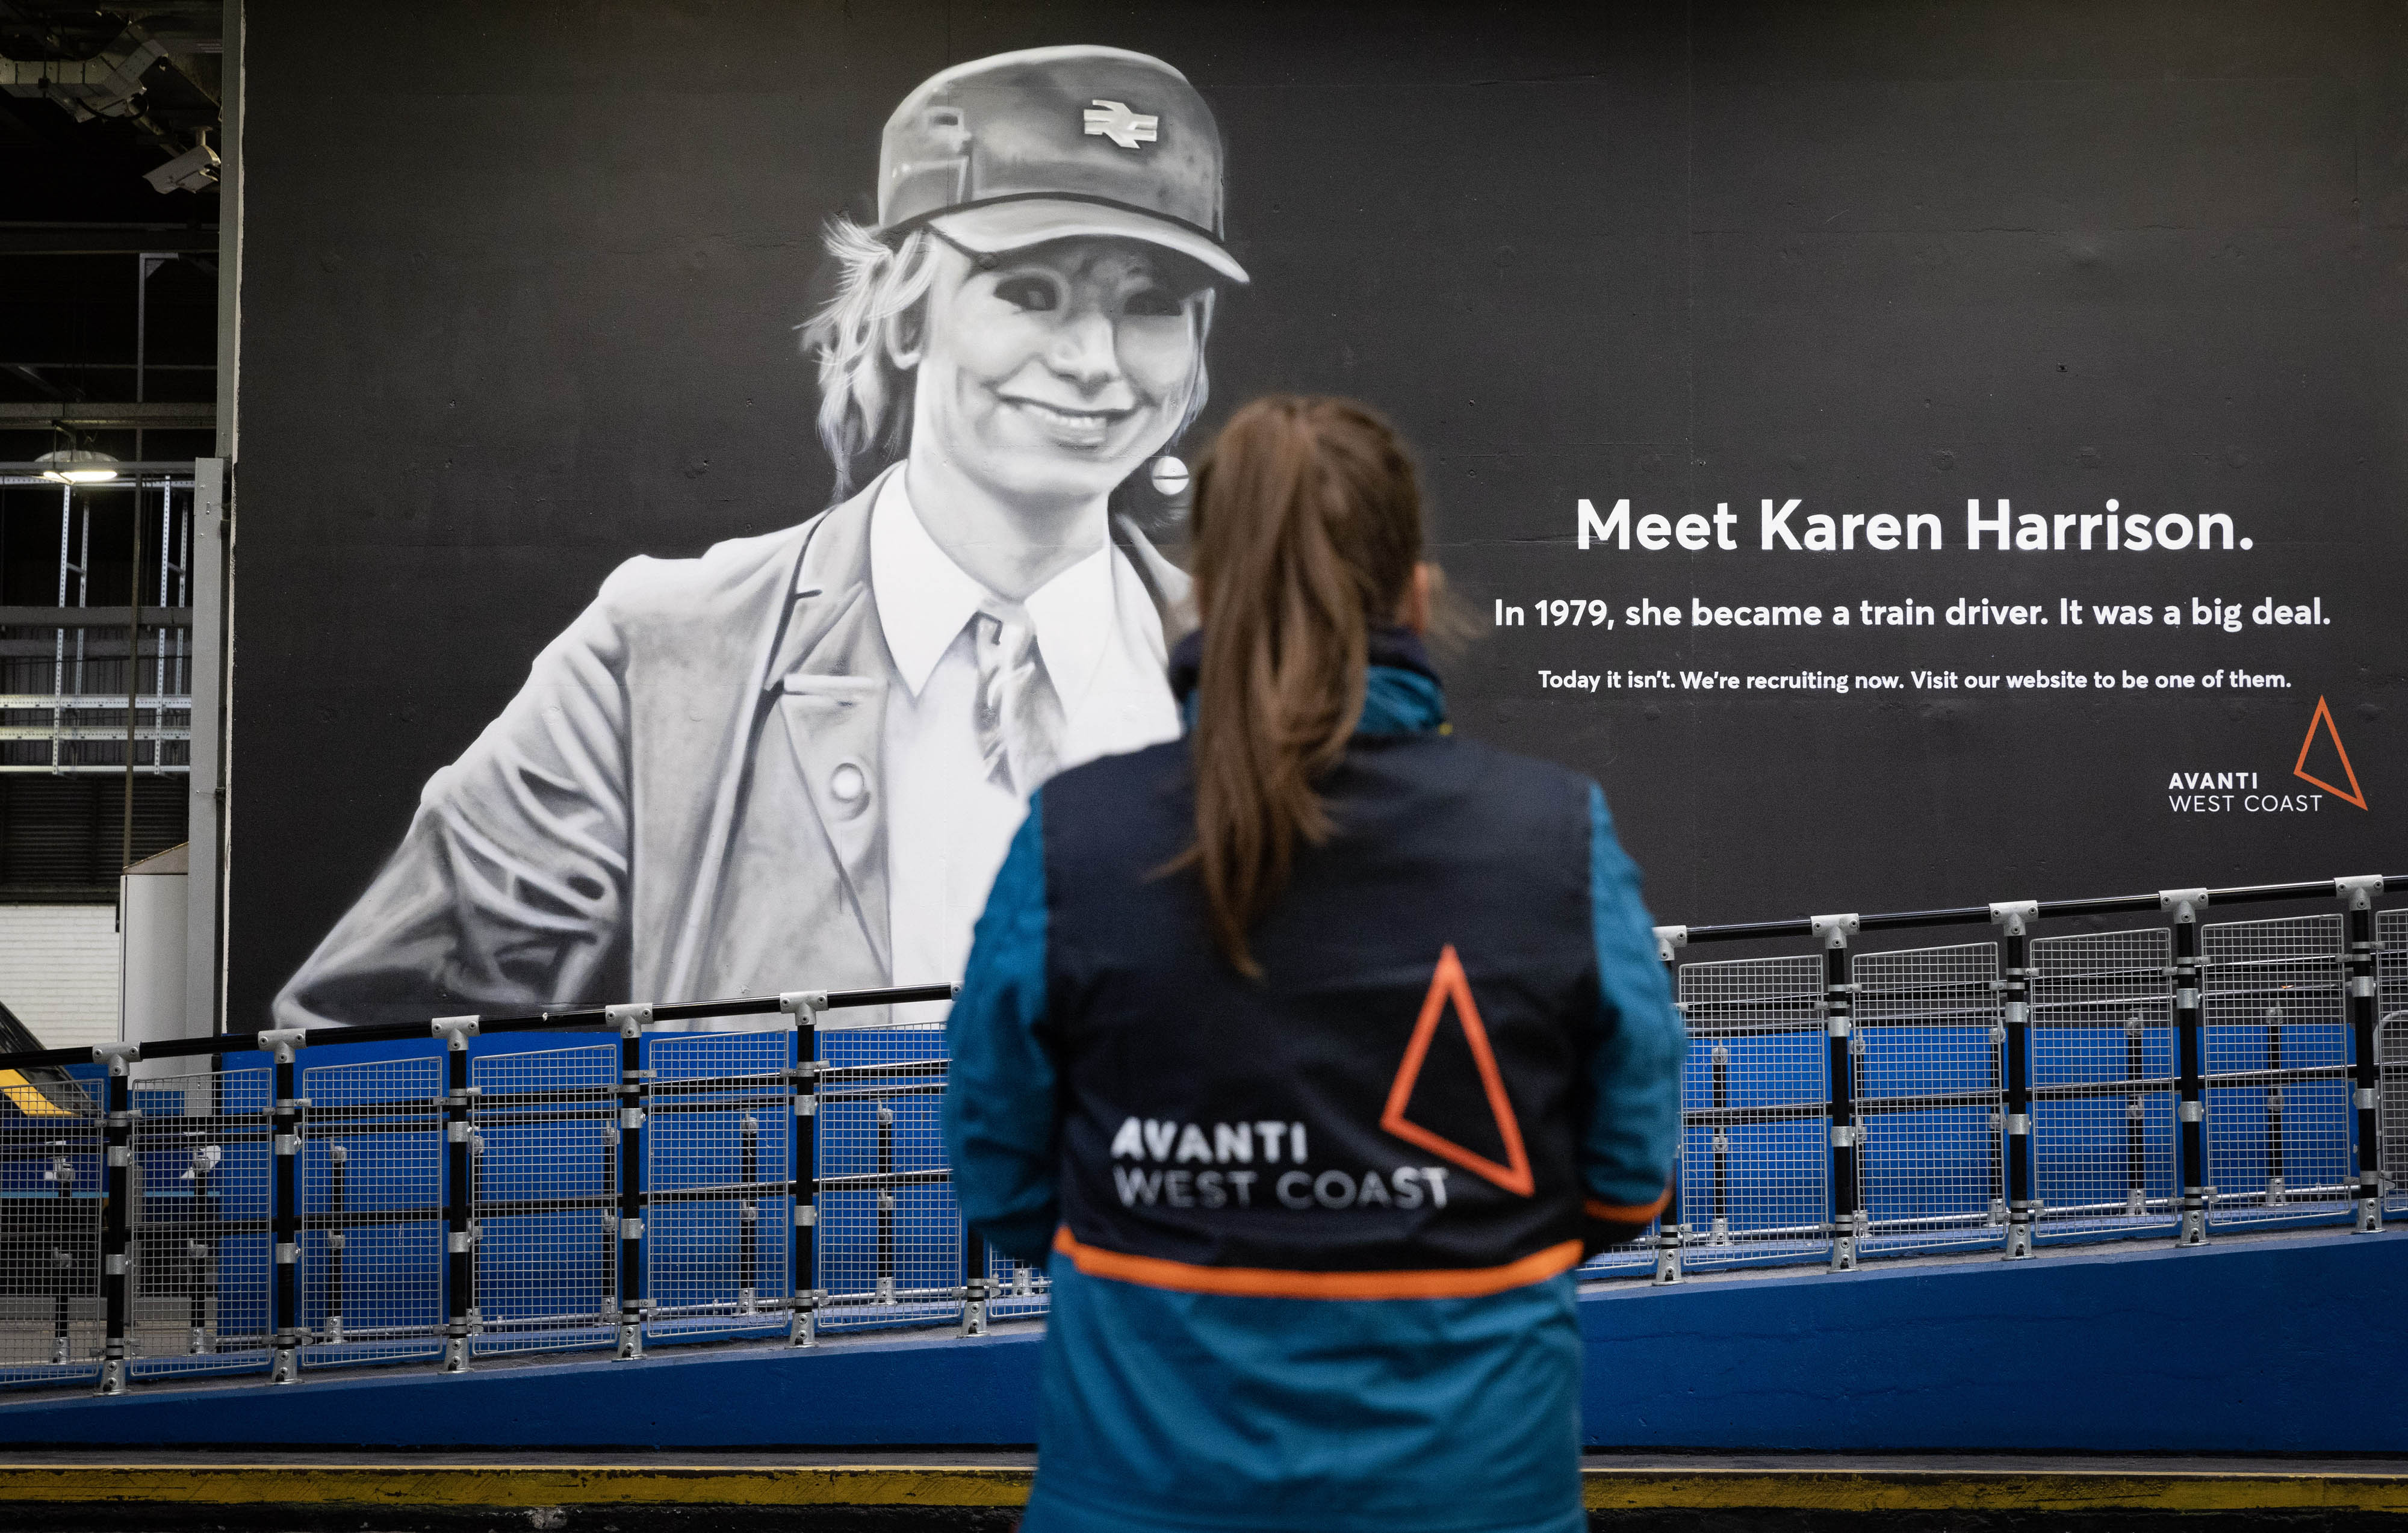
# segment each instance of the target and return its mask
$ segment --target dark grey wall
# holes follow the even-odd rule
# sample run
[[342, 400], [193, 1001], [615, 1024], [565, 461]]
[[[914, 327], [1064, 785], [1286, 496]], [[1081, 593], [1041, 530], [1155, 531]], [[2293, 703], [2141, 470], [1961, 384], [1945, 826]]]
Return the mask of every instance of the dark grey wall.
[[[2397, 4], [1501, 7], [685, 3], [425, 5], [346, 11], [251, 0], [249, 16], [230, 1025], [262, 1024], [267, 1000], [393, 848], [428, 773], [462, 750], [615, 564], [791, 523], [823, 504], [829, 477], [808, 423], [815, 394], [790, 328], [808, 311], [823, 218], [867, 208], [879, 125], [906, 90], [945, 63], [1043, 42], [1103, 42], [1155, 52], [1185, 70], [1215, 107], [1230, 146], [1229, 229], [1257, 285], [1222, 311], [1208, 427], [1267, 388], [1354, 393], [1393, 413], [1423, 452], [1455, 580], [1482, 608], [1555, 598], [1819, 602], [2324, 600], [2325, 628], [1642, 634], [1521, 627], [1482, 640], [1453, 667], [1460, 727], [1599, 774], [1663, 920], [1698, 922], [2357, 872], [2402, 864], [2403, 737], [2403, 271], [2408, 262], [2408, 23]], [[1537, 670], [2282, 671], [2281, 692], [1772, 695], [1541, 691]], [[2248, 553], [1965, 553], [1967, 496], [2034, 511], [2227, 511], [2256, 544]], [[2319, 697], [2328, 696], [2371, 809], [2201, 815], [2169, 809], [2170, 772], [2247, 769], [2283, 789]], [[1766, 495], [1824, 512], [1939, 513], [1947, 552], [1757, 553], [1755, 507]], [[1574, 503], [1676, 514], [1732, 504], [1742, 552], [1576, 551]]]

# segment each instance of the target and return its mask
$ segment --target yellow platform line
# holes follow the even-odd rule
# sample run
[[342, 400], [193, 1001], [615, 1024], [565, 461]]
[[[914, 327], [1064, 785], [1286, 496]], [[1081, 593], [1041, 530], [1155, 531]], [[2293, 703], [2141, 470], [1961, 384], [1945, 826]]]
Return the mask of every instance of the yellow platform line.
[[2408, 1476], [2390, 1474], [2294, 1474], [2260, 1471], [2099, 1471], [1755, 1469], [1684, 1470], [1591, 1469], [1584, 1472], [1584, 1501], [1590, 1510], [1654, 1509], [2004, 1512], [2187, 1511], [2349, 1511], [2408, 1514]]
[[[928, 1465], [794, 1467], [264, 1465], [0, 1465], [0, 1504], [63, 1503], [509, 1507], [651, 1504], [773, 1506], [842, 1505], [996, 1507], [1024, 1505], [1035, 1472], [1028, 1468]], [[2297, 1474], [2262, 1471], [2000, 1470], [1688, 1469], [1598, 1468], [1584, 1470], [1584, 1503], [1591, 1510], [1822, 1510], [1845, 1512], [2345, 1511], [2408, 1515], [2408, 1474]]]
[[0, 1466], [0, 1503], [350, 1504], [393, 1506], [527, 1507], [605, 1504], [1017, 1506], [1025, 1503], [1034, 1470], [1023, 1468], [889, 1466], [673, 1468], [640, 1466], [294, 1466], [230, 1464], [222, 1466]]

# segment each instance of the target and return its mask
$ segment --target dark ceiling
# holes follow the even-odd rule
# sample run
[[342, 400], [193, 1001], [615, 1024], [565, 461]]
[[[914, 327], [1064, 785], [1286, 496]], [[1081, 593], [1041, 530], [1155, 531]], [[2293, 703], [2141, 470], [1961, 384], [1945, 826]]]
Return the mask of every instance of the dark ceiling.
[[54, 100], [0, 93], [0, 222], [217, 222], [217, 190], [160, 193], [142, 178], [205, 134], [214, 146], [220, 113], [220, 7], [215, 2], [159, 5], [115, 10], [21, 0], [0, 0], [0, 58], [18, 61], [79, 62], [99, 56], [136, 25], [167, 50], [141, 77], [142, 90], [124, 114], [78, 122]]
[[[74, 64], [128, 51], [127, 37], [154, 39], [165, 51], [140, 75], [140, 90], [113, 113], [81, 120], [36, 83], [0, 90], [0, 406], [214, 400], [217, 188], [157, 192], [145, 176], [201, 141], [218, 148], [221, 7], [213, 0], [180, 0], [114, 9], [22, 0], [0, 0], [0, 61]], [[0, 419], [0, 462], [22, 462], [58, 446], [86, 446], [123, 458], [184, 459], [213, 451], [208, 430], [128, 430], [96, 426], [67, 430], [21, 419]], [[185, 251], [141, 279], [140, 251]], [[138, 386], [134, 370], [137, 317], [148, 307], [140, 327], [147, 367]]]

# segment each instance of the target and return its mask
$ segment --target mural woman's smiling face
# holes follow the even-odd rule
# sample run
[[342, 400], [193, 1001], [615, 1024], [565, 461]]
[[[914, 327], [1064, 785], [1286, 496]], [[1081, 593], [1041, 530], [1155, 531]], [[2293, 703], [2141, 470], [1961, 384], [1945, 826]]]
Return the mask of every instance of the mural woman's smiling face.
[[1192, 267], [1140, 243], [1082, 237], [1003, 254], [986, 270], [952, 247], [943, 247], [924, 311], [914, 403], [914, 450], [933, 448], [1007, 499], [1088, 500], [1107, 493], [1167, 443], [1184, 418], [1200, 375], [1206, 294]]

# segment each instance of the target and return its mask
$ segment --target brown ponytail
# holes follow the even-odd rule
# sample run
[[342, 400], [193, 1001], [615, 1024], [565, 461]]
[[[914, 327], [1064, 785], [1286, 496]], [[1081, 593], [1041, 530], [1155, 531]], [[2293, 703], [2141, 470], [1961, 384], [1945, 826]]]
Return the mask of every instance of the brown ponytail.
[[1172, 867], [1197, 867], [1203, 883], [1211, 935], [1237, 969], [1258, 978], [1247, 933], [1288, 881], [1297, 838], [1320, 845], [1335, 829], [1314, 786], [1339, 761], [1364, 708], [1369, 627], [1394, 622], [1408, 596], [1423, 550], [1423, 506], [1414, 467], [1394, 428], [1368, 408], [1345, 399], [1273, 395], [1248, 404], [1224, 428], [1197, 468], [1194, 517], [1196, 580], [1204, 635], [1192, 749], [1197, 840]]

